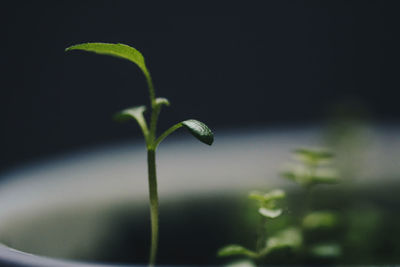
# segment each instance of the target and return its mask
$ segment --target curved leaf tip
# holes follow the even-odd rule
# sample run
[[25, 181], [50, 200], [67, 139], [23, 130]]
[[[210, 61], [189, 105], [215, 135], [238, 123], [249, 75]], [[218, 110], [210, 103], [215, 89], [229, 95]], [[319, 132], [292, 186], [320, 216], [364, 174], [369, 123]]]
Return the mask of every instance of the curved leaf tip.
[[182, 125], [186, 127], [191, 133], [194, 136], [199, 140], [204, 143], [209, 145], [213, 145], [212, 144], [214, 140], [214, 136], [211, 130], [203, 123], [197, 120], [190, 119], [182, 122]]
[[170, 106], [170, 103], [168, 99], [161, 97], [155, 99], [155, 104], [158, 106], [166, 105], [164, 106]]

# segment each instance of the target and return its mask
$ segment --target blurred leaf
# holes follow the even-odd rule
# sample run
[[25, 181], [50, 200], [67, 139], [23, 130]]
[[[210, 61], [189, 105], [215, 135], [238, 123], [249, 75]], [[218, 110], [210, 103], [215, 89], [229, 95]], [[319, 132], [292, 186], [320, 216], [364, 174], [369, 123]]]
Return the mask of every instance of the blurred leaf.
[[306, 186], [320, 184], [331, 184], [340, 182], [339, 175], [335, 169], [331, 168], [323, 167], [325, 168], [317, 167], [313, 168], [313, 171], [310, 167], [298, 164], [291, 164], [287, 167], [289, 170], [282, 172], [281, 175], [283, 177], [291, 180], [303, 186]]
[[272, 251], [280, 249], [288, 248], [295, 249], [299, 248], [302, 244], [303, 241], [301, 231], [297, 228], [292, 227], [294, 228], [289, 228], [281, 231], [276, 234], [268, 239], [266, 245], [266, 247], [263, 253], [267, 254]]
[[225, 266], [230, 267], [256, 267], [256, 264], [250, 260], [237, 260], [239, 261], [234, 261], [230, 263], [225, 265]]
[[282, 214], [282, 210], [280, 209], [273, 209], [261, 208], [258, 210], [260, 214], [266, 217], [271, 218], [275, 218], [281, 215]]
[[147, 78], [151, 77], [147, 68], [146, 69], [145, 61], [143, 55], [139, 51], [134, 48], [124, 44], [116, 43], [118, 44], [106, 43], [83, 43], [67, 47], [66, 51], [76, 50], [80, 50], [97, 53], [98, 54], [108, 55], [121, 58], [126, 59], [136, 64], [142, 71]]
[[341, 256], [342, 253], [340, 245], [335, 243], [331, 243], [333, 244], [323, 244], [317, 245], [311, 248], [311, 254], [312, 254], [317, 257], [324, 258], [335, 258]]
[[297, 149], [293, 152], [299, 160], [305, 163], [310, 164], [317, 164], [331, 160], [334, 156], [333, 153], [326, 149], [312, 149], [301, 148]]
[[295, 182], [297, 182], [297, 173], [296, 175], [295, 171], [289, 170], [287, 171], [281, 172], [280, 175], [285, 178], [286, 178]]
[[327, 228], [331, 228], [337, 226], [339, 221], [338, 215], [332, 212], [326, 211], [320, 211], [318, 212], [314, 212], [310, 213], [303, 218], [302, 224], [304, 228], [308, 229]]
[[210, 145], [213, 143], [214, 137], [212, 131], [203, 123], [197, 120], [190, 119], [182, 122], [182, 125], [190, 131], [190, 133], [203, 143]]
[[303, 186], [306, 186], [310, 184], [311, 180], [311, 174], [310, 170], [306, 166], [298, 164], [290, 164], [288, 167], [289, 170], [282, 172], [281, 175], [283, 177], [293, 181]]
[[257, 253], [254, 252], [243, 247], [239, 245], [229, 245], [222, 248], [218, 251], [218, 255], [219, 257], [223, 257], [237, 255], [247, 256], [252, 258], [257, 257]]
[[320, 183], [318, 184], [324, 183], [328, 184], [337, 183], [340, 181], [339, 178], [339, 176], [336, 170], [331, 168], [320, 168], [316, 170], [314, 175], [311, 178], [311, 182], [314, 183]]
[[256, 191], [254, 191], [249, 194], [249, 198], [263, 202], [267, 202], [273, 200], [281, 199], [285, 197], [285, 193], [283, 190], [277, 189], [275, 190], [273, 190], [267, 193], [260, 192]]

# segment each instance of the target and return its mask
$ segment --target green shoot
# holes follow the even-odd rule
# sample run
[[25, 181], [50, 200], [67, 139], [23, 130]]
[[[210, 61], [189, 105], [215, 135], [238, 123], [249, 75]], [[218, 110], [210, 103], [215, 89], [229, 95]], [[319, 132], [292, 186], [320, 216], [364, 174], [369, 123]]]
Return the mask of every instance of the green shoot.
[[334, 229], [339, 223], [339, 218], [336, 213], [329, 211], [319, 211], [309, 212], [307, 204], [310, 200], [310, 193], [312, 188], [319, 184], [329, 184], [338, 183], [339, 179], [335, 169], [331, 166], [334, 155], [329, 151], [325, 149], [305, 149], [303, 148], [294, 150], [294, 155], [297, 163], [289, 166], [288, 170], [283, 173], [283, 177], [287, 178], [304, 187], [306, 194], [304, 202], [305, 208], [300, 217], [299, 224], [295, 225], [288, 224], [285, 228], [276, 232], [267, 238], [266, 233], [266, 224], [267, 220], [276, 218], [282, 214], [282, 209], [278, 208], [277, 202], [285, 197], [285, 192], [281, 190], [273, 190], [267, 193], [254, 191], [249, 194], [250, 199], [257, 201], [258, 207], [258, 212], [262, 219], [260, 230], [258, 234], [257, 246], [255, 250], [251, 250], [239, 245], [229, 245], [222, 248], [218, 251], [218, 256], [223, 257], [244, 257], [253, 262], [259, 262], [273, 257], [272, 253], [277, 252], [287, 252], [288, 250], [297, 254], [304, 253], [319, 258], [333, 258], [338, 257], [341, 253], [341, 249], [340, 245], [333, 242], [327, 242], [324, 240], [316, 244], [307, 244], [306, 234], [312, 234], [318, 231], [324, 231]]
[[334, 184], [339, 182], [339, 178], [335, 168], [328, 167], [332, 162], [333, 157], [332, 153], [324, 149], [297, 149], [293, 152], [297, 163], [288, 166], [288, 170], [282, 173], [282, 176], [295, 182], [306, 188], [311, 188], [318, 184]]
[[[333, 153], [326, 149], [308, 149], [302, 148], [294, 150], [293, 154], [298, 163], [290, 165], [287, 171], [283, 172], [282, 176], [291, 180], [297, 183], [305, 189], [305, 194], [303, 215], [300, 221], [300, 227], [304, 233], [316, 233], [317, 231], [333, 229], [339, 224], [339, 217], [335, 212], [329, 211], [314, 211], [310, 212], [311, 190], [314, 187], [319, 184], [335, 184], [341, 182], [335, 168], [331, 167], [334, 156]], [[327, 243], [324, 239], [324, 242], [320, 244], [312, 244], [308, 250], [309, 254], [318, 258], [334, 258], [340, 256], [341, 252], [341, 248], [339, 244], [333, 243]]]
[[255, 251], [251, 250], [239, 245], [234, 244], [225, 246], [218, 251], [218, 257], [239, 256], [243, 256], [253, 260], [257, 261], [263, 258], [268, 254], [279, 247], [279, 244], [285, 243], [284, 238], [287, 239], [287, 236], [276, 236], [266, 239], [266, 226], [266, 220], [276, 218], [282, 214], [282, 210], [278, 208], [277, 202], [285, 197], [285, 192], [279, 189], [266, 193], [254, 191], [249, 194], [249, 198], [256, 201], [258, 205], [258, 212], [261, 216], [261, 221], [259, 237], [257, 249]]
[[143, 134], [145, 140], [147, 151], [148, 174], [150, 206], [151, 224], [151, 243], [149, 265], [154, 267], [156, 260], [158, 241], [158, 236], [159, 220], [157, 184], [156, 165], [156, 150], [159, 144], [169, 135], [181, 127], [186, 128], [195, 137], [202, 142], [209, 145], [213, 144], [213, 133], [205, 124], [199, 121], [191, 119], [180, 122], [172, 126], [159, 136], [157, 136], [157, 125], [158, 119], [162, 106], [169, 106], [170, 104], [166, 98], [156, 98], [155, 90], [153, 84], [150, 73], [145, 63], [145, 60], [142, 54], [134, 48], [124, 44], [96, 43], [85, 43], [68, 47], [65, 51], [81, 50], [104, 55], [108, 55], [125, 59], [137, 65], [144, 75], [147, 83], [149, 92], [151, 113], [149, 123], [143, 115], [146, 110], [146, 106], [138, 106], [129, 108], [122, 111], [115, 115], [116, 120], [125, 121], [131, 119], [135, 120], [138, 124]]
[[281, 190], [277, 189], [279, 190], [274, 190], [268, 193], [261, 193], [256, 191], [252, 192], [249, 194], [249, 198], [252, 199], [257, 200], [259, 205], [259, 209], [258, 210], [259, 214], [268, 218], [275, 218], [282, 214], [282, 210], [278, 208], [276, 208], [276, 201], [285, 197], [285, 192]]

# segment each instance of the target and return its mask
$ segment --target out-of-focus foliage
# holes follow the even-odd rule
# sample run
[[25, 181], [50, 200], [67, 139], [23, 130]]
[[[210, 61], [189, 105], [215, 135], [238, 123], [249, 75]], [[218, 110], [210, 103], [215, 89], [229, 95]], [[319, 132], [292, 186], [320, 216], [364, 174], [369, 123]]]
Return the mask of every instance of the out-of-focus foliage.
[[327, 229], [332, 228], [338, 225], [339, 217], [338, 215], [332, 212], [328, 211], [320, 211], [316, 212], [312, 212], [306, 215], [303, 219], [302, 224], [303, 228], [312, 230], [315, 229], [323, 228]]
[[281, 190], [274, 190], [267, 193], [254, 191], [249, 194], [249, 198], [257, 201], [259, 214], [264, 217], [261, 224], [257, 239], [257, 246], [255, 250], [250, 250], [242, 246], [236, 245], [231, 245], [224, 247], [219, 251], [218, 255], [222, 257], [231, 256], [243, 256], [261, 263], [267, 263], [275, 258], [286, 255], [294, 259], [301, 259], [307, 257], [311, 258], [335, 259], [341, 255], [342, 248], [340, 244], [331, 239], [330, 232], [339, 225], [340, 217], [337, 213], [329, 210], [312, 210], [309, 204], [313, 200], [311, 192], [317, 184], [335, 184], [340, 181], [336, 169], [332, 166], [334, 155], [332, 152], [326, 149], [312, 149], [300, 148], [293, 151], [297, 163], [289, 166], [282, 176], [291, 180], [300, 185], [303, 189], [303, 197], [298, 206], [301, 210], [299, 214], [300, 220], [294, 220], [289, 224], [287, 223], [274, 233], [269, 233], [267, 238], [266, 229], [267, 219], [271, 219], [276, 218], [282, 214], [282, 209], [277, 207], [276, 201], [285, 198], [285, 193]]
[[297, 149], [293, 152], [294, 157], [297, 161], [296, 163], [292, 163], [287, 165], [286, 170], [282, 172], [282, 176], [295, 182], [305, 187], [311, 187], [318, 184], [333, 184], [339, 182], [339, 176], [336, 169], [331, 167], [333, 157], [333, 153], [325, 149], [308, 149], [303, 148]]

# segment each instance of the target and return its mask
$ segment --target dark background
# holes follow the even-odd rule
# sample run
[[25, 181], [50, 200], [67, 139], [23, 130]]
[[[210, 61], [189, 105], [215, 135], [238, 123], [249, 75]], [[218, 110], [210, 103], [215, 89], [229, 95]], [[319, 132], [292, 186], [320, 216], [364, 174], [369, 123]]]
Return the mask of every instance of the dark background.
[[213, 11], [211, 15], [197, 15], [168, 6], [139, 6], [133, 1], [51, 1], [3, 2], [0, 13], [1, 46], [1, 96], [0, 171], [24, 162], [110, 142], [140, 137], [140, 132], [135, 124], [117, 124], [111, 119], [114, 112], [127, 107], [147, 103], [148, 98], [145, 80], [137, 67], [127, 61], [81, 52], [64, 53], [64, 49], [71, 44], [94, 41], [127, 43], [143, 53], [153, 77], [158, 96], [166, 97], [172, 102], [172, 107], [162, 110], [160, 128], [164, 129], [173, 123], [190, 118], [197, 118], [207, 123], [211, 128], [219, 130], [257, 126], [272, 127], [279, 125], [306, 125], [326, 120], [333, 109], [345, 102], [363, 107], [376, 122], [399, 122], [400, 109], [398, 103], [399, 77], [399, 9], [396, 1], [264, 1], [262, 5], [248, 7], [245, 1], [237, 5], [229, 5], [230, 15], [221, 15], [229, 6], [199, 6], [198, 13], [206, 14], [202, 10]]

